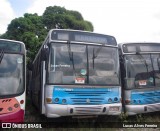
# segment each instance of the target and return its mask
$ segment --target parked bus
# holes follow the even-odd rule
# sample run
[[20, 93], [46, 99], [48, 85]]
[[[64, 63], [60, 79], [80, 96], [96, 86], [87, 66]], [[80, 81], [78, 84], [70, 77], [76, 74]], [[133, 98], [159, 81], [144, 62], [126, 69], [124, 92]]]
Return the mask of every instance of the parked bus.
[[123, 102], [125, 111], [130, 115], [133, 115], [141, 113], [146, 113], [151, 112], [160, 111], [160, 43], [122, 43], [124, 44], [120, 44], [120, 60], [121, 66], [122, 82], [122, 86]]
[[118, 46], [116, 40], [113, 36], [98, 34], [89, 32], [72, 30], [56, 29], [50, 30], [35, 59], [33, 62], [32, 76], [31, 99], [33, 104], [39, 109], [41, 114], [43, 114], [47, 117], [54, 118], [64, 116], [72, 116], [76, 117], [85, 116], [110, 115], [119, 115], [121, 112], [121, 89], [119, 77], [119, 63]]
[[17, 41], [10, 40], [4, 39], [0, 39], [0, 123], [5, 122], [22, 122], [24, 121], [25, 103], [25, 67], [26, 61], [25, 63], [26, 56], [26, 52], [24, 43]]

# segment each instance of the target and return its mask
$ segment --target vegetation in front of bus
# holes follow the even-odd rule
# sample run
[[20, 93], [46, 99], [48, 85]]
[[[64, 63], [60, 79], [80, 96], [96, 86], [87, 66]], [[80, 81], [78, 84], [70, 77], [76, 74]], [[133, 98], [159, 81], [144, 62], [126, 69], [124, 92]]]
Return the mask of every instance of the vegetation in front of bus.
[[63, 7], [55, 6], [53, 7], [49, 6], [51, 7], [47, 7], [42, 16], [40, 16], [37, 14], [36, 13], [34, 14], [25, 13], [23, 17], [16, 18], [12, 20], [10, 24], [9, 23], [8, 28], [5, 34], [1, 35], [0, 38], [10, 39], [15, 40], [22, 41], [25, 43], [27, 51], [28, 50], [29, 50], [28, 55], [28, 61], [32, 61], [34, 58], [39, 49], [47, 34], [49, 30], [53, 28], [64, 29], [73, 29], [80, 30], [93, 31], [93, 26], [91, 22], [84, 20], [81, 14], [82, 13], [80, 13], [76, 11], [68, 10]]
[[160, 112], [156, 112], [144, 114], [139, 114], [131, 116], [128, 116], [128, 114], [123, 112], [119, 115], [119, 121], [122, 122], [139, 122], [137, 123], [141, 122], [145, 123], [143, 122], [160, 122], [160, 118], [159, 115], [160, 117]]

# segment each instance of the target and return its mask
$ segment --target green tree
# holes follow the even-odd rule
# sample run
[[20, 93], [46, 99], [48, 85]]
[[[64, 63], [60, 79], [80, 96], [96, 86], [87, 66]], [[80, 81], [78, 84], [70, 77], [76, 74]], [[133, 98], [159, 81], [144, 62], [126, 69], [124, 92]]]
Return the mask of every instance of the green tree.
[[32, 61], [34, 58], [37, 52], [40, 47], [41, 44], [40, 44], [44, 39], [47, 33], [47, 28], [46, 30], [45, 26], [42, 21], [42, 16], [38, 16], [37, 14], [30, 14], [26, 13], [25, 12], [24, 17], [21, 17], [13, 19], [9, 25], [8, 24], [7, 32], [0, 37], [3, 38], [15, 40], [22, 41], [25, 43], [27, 51], [28, 49], [29, 51], [29, 52], [27, 56], [29, 58], [26, 60]]
[[93, 31], [93, 27], [91, 23], [92, 22], [85, 21], [82, 16], [79, 12], [70, 10], [66, 10], [64, 7], [54, 6], [55, 7], [50, 6], [49, 8], [48, 6], [42, 16], [43, 23], [45, 24], [48, 30], [54, 28], [63, 29], [67, 28], [68, 29], [73, 29], [80, 30]]
[[38, 16], [36, 13], [34, 14], [25, 13], [23, 17], [16, 18], [12, 20], [10, 24], [8, 25], [7, 32], [4, 34], [0, 36], [0, 38], [12, 39], [15, 40], [22, 41], [25, 43], [27, 51], [28, 49], [29, 51], [28, 56], [28, 60], [31, 61], [33, 60], [40, 47], [46, 36], [48, 31], [51, 29], [55, 28], [64, 29], [73, 29], [80, 30], [93, 31], [93, 27], [91, 22], [87, 21], [84, 20], [82, 16], [79, 12], [70, 10], [67, 10], [63, 7], [56, 6], [50, 7], [52, 6], [48, 7], [47, 7], [42, 16]]

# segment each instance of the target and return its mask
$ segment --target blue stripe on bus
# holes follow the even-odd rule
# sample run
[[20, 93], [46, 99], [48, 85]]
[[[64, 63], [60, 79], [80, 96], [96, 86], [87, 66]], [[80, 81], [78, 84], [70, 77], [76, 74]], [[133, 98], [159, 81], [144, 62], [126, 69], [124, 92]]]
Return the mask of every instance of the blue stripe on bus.
[[131, 103], [134, 104], [142, 105], [145, 104], [149, 104], [160, 103], [160, 90], [156, 90], [158, 91], [143, 91], [145, 92], [132, 91], [131, 96]]
[[73, 88], [68, 88], [61, 86], [54, 86], [53, 91], [53, 93], [52, 102], [56, 104], [62, 104], [79, 105], [96, 105], [105, 104], [118, 103], [120, 102], [119, 87], [105, 88], [86, 88], [88, 87], [81, 88], [77, 87]]

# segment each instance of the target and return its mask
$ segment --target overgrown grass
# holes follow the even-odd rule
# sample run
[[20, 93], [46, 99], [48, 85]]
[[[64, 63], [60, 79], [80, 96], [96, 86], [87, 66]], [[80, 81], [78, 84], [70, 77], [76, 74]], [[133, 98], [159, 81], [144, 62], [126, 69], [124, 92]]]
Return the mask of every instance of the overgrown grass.
[[160, 112], [154, 112], [152, 113], [143, 114], [139, 114], [132, 116], [128, 116], [127, 114], [121, 113], [121, 115], [119, 117], [120, 121], [123, 122], [160, 122]]

